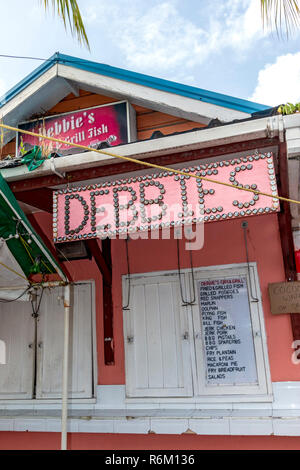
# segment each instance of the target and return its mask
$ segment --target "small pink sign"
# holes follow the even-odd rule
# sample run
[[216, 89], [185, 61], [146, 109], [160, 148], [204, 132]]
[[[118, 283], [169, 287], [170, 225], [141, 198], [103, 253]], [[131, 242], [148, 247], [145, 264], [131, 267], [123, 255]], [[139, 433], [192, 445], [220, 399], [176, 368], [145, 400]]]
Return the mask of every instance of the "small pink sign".
[[[21, 129], [73, 143], [87, 146], [95, 148], [102, 144], [107, 147], [110, 146], [116, 146], [130, 141], [130, 135], [129, 124], [132, 125], [128, 118], [129, 114], [127, 102], [120, 102], [110, 105], [102, 106], [49, 117], [25, 123], [19, 125], [19, 129]], [[18, 136], [18, 151], [21, 144], [28, 150], [36, 145], [45, 147], [48, 153], [56, 152], [62, 155], [71, 154], [75, 152], [80, 152], [80, 149], [68, 145], [40, 139], [20, 132]]]
[[[190, 167], [182, 170], [193, 175], [231, 184], [235, 187], [230, 187], [206, 181], [189, 176], [178, 175], [169, 171], [139, 176], [75, 188], [56, 191], [54, 195], [53, 218], [53, 234], [55, 243], [97, 237], [104, 238], [121, 234], [205, 222], [212, 222], [275, 212], [279, 210], [275, 172], [272, 153], [266, 153], [225, 161]], [[272, 197], [265, 196], [237, 189], [237, 187], [270, 194]]]

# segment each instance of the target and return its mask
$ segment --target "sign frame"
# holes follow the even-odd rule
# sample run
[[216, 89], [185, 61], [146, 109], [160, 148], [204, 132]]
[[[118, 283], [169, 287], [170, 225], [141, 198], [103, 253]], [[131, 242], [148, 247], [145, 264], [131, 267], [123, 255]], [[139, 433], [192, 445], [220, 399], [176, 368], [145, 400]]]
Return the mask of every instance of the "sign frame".
[[[280, 210], [279, 200], [275, 197], [259, 196], [248, 192], [226, 187], [229, 193], [224, 198], [224, 186], [179, 175], [167, 171], [140, 176], [134, 176], [123, 179], [98, 183], [53, 191], [53, 238], [55, 243], [91, 238], [114, 238], [119, 235], [206, 222], [213, 222], [257, 215], [276, 213]], [[257, 164], [256, 171], [253, 175], [260, 180], [251, 186], [253, 190], [273, 192], [273, 196], [278, 195], [277, 191], [273, 155], [271, 151], [266, 153], [212, 163], [196, 165], [184, 170], [188, 172], [220, 181], [224, 178], [237, 186], [241, 181], [249, 188], [249, 170], [253, 171]], [[121, 207], [124, 215], [124, 208], [132, 212], [131, 221], [119, 222]], [[85, 207], [87, 214], [81, 224], [77, 218]], [[118, 194], [129, 198], [124, 202], [120, 201]], [[172, 204], [181, 205], [175, 214]], [[157, 211], [156, 215], [148, 213], [153, 206]], [[193, 207], [189, 208], [188, 200]], [[236, 180], [232, 174], [238, 175]], [[137, 212], [137, 205], [141, 208]], [[217, 201], [214, 195], [216, 191]], [[74, 199], [78, 200], [78, 205]], [[155, 194], [150, 193], [154, 190]]]
[[[216, 386], [223, 386], [256, 385], [258, 380], [255, 357], [249, 295], [249, 284], [246, 275], [224, 276], [197, 280], [197, 289], [200, 313], [202, 324], [202, 338], [205, 355], [205, 374], [207, 387]], [[250, 356], [253, 362], [248, 364]]]
[[[101, 108], [109, 107], [125, 103], [126, 105], [126, 112], [127, 130], [128, 144], [132, 142], [136, 141], [137, 137], [136, 116], [136, 111], [128, 100], [121, 100], [114, 102], [108, 103], [101, 105], [97, 105], [85, 108], [79, 109], [74, 110], [63, 113], [47, 115], [48, 116], [42, 116], [38, 118], [24, 121], [18, 123], [18, 127], [26, 124], [42, 122], [45, 120], [56, 118], [60, 118], [64, 116], [70, 115], [81, 112], [85, 112]], [[67, 156], [72, 155], [84, 152], [81, 149], [69, 146], [74, 150], [73, 152], [62, 156]], [[16, 156], [20, 155], [19, 154], [19, 133], [16, 132]], [[22, 129], [20, 129], [20, 133], [22, 133]]]
[[[250, 401], [272, 401], [272, 389], [270, 369], [268, 360], [267, 341], [265, 326], [261, 292], [256, 262], [211, 266], [204, 266], [200, 268], [194, 268], [194, 276], [195, 284], [198, 280], [208, 279], [218, 279], [221, 277], [242, 276], [247, 278], [249, 302], [253, 336], [255, 357], [257, 368], [258, 384], [214, 385], [207, 385], [205, 373], [206, 372], [204, 342], [202, 338], [201, 322], [198, 299], [198, 292], [196, 302], [191, 308], [195, 331], [201, 334], [195, 338], [195, 354], [197, 359], [196, 368], [196, 373], [198, 388], [197, 394], [208, 402], [229, 401], [249, 402]], [[254, 294], [259, 300], [259, 302], [250, 301], [250, 285]], [[192, 275], [188, 272], [189, 282], [192, 282]], [[225, 397], [229, 397], [227, 401]]]

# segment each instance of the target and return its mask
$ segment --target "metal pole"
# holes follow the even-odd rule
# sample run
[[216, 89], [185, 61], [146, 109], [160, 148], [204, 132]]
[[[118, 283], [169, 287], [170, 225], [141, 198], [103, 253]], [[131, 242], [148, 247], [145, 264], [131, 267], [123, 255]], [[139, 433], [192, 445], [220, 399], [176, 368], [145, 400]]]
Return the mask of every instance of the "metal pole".
[[64, 291], [64, 341], [63, 364], [63, 368], [62, 391], [62, 405], [61, 428], [61, 450], [67, 450], [67, 430], [68, 396], [68, 375], [69, 369], [68, 365], [69, 359], [69, 325], [70, 303], [70, 285], [66, 284]]

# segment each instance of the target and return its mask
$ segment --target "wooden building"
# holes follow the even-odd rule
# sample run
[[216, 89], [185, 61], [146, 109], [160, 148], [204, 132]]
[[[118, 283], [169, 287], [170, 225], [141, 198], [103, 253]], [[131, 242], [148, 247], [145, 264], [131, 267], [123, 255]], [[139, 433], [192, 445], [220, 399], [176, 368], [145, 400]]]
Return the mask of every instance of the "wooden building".
[[[300, 137], [300, 115], [283, 116], [265, 106], [212, 92], [56, 53], [3, 97], [0, 106], [2, 123], [71, 142], [70, 147], [5, 129], [1, 172], [34, 229], [44, 242], [71, 284], [68, 420], [69, 449], [237, 449], [299, 448], [300, 422], [300, 368], [292, 343], [300, 338], [300, 323], [297, 314], [271, 315], [268, 284], [297, 280], [292, 231], [297, 234], [299, 218], [297, 205], [278, 200], [277, 195], [298, 200]], [[59, 448], [64, 326], [64, 295], [62, 286], [38, 290], [38, 313], [33, 318], [31, 302], [0, 303], [0, 339], [6, 342], [8, 352], [6, 364], [0, 364], [0, 449], [34, 448]], [[27, 151], [35, 168], [9, 158]], [[51, 157], [38, 162], [33, 150], [39, 147]], [[75, 145], [84, 145], [103, 152], [87, 151]], [[171, 203], [180, 206], [179, 212], [169, 212]], [[59, 280], [55, 275], [45, 275], [45, 281]], [[104, 221], [105, 203], [111, 210]], [[142, 162], [169, 168], [146, 167]]]

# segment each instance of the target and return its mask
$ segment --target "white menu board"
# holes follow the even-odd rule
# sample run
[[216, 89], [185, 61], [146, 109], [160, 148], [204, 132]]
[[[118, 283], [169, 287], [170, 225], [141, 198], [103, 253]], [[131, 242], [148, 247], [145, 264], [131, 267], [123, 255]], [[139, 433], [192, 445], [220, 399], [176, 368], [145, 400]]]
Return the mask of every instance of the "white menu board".
[[254, 384], [258, 382], [250, 313], [246, 277], [228, 277], [218, 279], [198, 280], [198, 288], [200, 312], [202, 320], [202, 330], [206, 362], [206, 380], [208, 385]]

